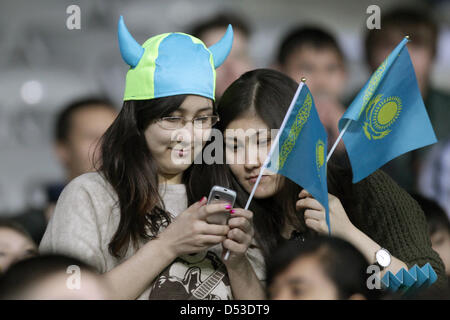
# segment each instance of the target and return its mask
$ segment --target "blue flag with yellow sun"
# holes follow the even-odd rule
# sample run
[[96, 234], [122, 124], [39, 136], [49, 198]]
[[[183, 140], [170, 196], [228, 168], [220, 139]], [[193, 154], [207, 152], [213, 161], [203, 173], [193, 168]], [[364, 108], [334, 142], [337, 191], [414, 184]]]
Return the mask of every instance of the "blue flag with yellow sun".
[[339, 122], [339, 129], [342, 130], [347, 124], [351, 120], [343, 138], [353, 171], [353, 183], [359, 182], [389, 161], [407, 152], [435, 143], [437, 140], [424, 105], [417, 82], [414, 69], [406, 45], [409, 39], [405, 38], [392, 52], [373, 74], [370, 79], [356, 97]]
[[327, 177], [326, 164], [327, 142], [327, 133], [320, 120], [316, 110], [312, 95], [306, 85], [302, 81], [300, 90], [294, 103], [292, 104], [287, 113], [280, 129], [278, 146], [272, 154], [267, 168], [271, 171], [282, 175], [288, 178], [305, 189], [317, 200], [323, 205], [326, 210], [326, 221], [330, 232], [328, 201]]

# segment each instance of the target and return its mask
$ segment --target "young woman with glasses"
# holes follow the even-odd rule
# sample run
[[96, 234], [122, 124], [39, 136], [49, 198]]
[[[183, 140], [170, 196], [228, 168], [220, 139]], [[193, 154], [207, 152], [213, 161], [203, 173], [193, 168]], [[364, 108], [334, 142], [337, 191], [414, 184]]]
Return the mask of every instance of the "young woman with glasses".
[[[220, 42], [208, 48], [198, 39], [186, 34], [178, 33], [161, 34], [148, 39], [142, 46], [133, 39], [121, 18], [119, 22], [119, 45], [123, 59], [130, 67], [127, 76], [123, 107], [117, 118], [101, 139], [101, 162], [96, 172], [85, 174], [75, 179], [66, 187], [58, 201], [54, 216], [50, 222], [40, 246], [40, 251], [68, 254], [94, 266], [101, 272], [104, 280], [110, 286], [111, 298], [128, 299], [256, 299], [263, 296], [263, 290], [246, 255], [253, 233], [251, 211], [235, 209], [223, 204], [206, 204], [206, 196], [188, 207], [187, 189], [197, 181], [190, 173], [190, 167], [199, 150], [194, 149], [194, 141], [206, 141], [211, 133], [211, 127], [219, 120], [214, 107], [215, 69], [221, 65], [230, 51], [233, 37], [231, 25]], [[233, 214], [227, 225], [208, 224], [206, 217], [220, 212]], [[222, 259], [224, 250], [232, 252], [227, 260]]]

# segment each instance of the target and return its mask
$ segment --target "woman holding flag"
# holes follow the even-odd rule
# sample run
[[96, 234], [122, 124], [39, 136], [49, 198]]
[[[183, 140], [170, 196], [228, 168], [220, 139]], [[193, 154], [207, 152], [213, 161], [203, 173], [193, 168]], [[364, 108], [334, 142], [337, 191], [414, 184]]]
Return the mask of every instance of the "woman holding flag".
[[[203, 194], [215, 183], [237, 190], [237, 205], [244, 207], [259, 175], [261, 176], [249, 208], [254, 214], [255, 238], [258, 246], [266, 257], [270, 256], [278, 246], [286, 240], [292, 238], [304, 239], [329, 232], [326, 220], [326, 211], [323, 205], [298, 185], [278, 174], [267, 171], [259, 173], [269, 153], [261, 151], [262, 147], [270, 146], [275, 137], [270, 135], [271, 129], [279, 129], [298, 86], [293, 80], [283, 74], [273, 70], [261, 69], [245, 73], [227, 89], [222, 97], [218, 106], [218, 113], [221, 119], [217, 126], [225, 135], [226, 145], [224, 153], [224, 162], [230, 164], [218, 164], [211, 166], [194, 167], [195, 174], [203, 180], [192, 189], [193, 196]], [[390, 271], [395, 274], [402, 268], [408, 269], [416, 264], [420, 266], [430, 263], [440, 280], [444, 279], [443, 265], [437, 254], [432, 250], [423, 213], [417, 203], [402, 189], [385, 174], [379, 170], [357, 184], [352, 184], [352, 172], [329, 163], [327, 170], [329, 213], [329, 220], [331, 227], [331, 234], [342, 238], [351, 243], [362, 252], [370, 264], [379, 264], [382, 272]], [[227, 136], [229, 131], [254, 129], [255, 137], [245, 137], [241, 139]], [[231, 160], [239, 150], [245, 148], [245, 163], [236, 163]], [[257, 162], [248, 161], [251, 148], [258, 148]], [[296, 170], [305, 170], [307, 163], [296, 163]], [[264, 131], [270, 134], [264, 135]]]

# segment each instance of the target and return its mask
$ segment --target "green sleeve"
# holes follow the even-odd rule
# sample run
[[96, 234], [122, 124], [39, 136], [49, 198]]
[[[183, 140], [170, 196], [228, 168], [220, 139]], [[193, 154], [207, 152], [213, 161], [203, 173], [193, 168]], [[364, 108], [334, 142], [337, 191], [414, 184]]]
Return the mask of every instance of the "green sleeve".
[[355, 204], [349, 217], [356, 226], [381, 246], [389, 250], [392, 255], [406, 263], [409, 268], [416, 264], [420, 267], [429, 262], [438, 276], [437, 280], [433, 287], [447, 286], [447, 282], [444, 265], [437, 253], [431, 247], [431, 241], [429, 237], [425, 215], [416, 201], [404, 190], [400, 187], [386, 174], [382, 171], [378, 170], [370, 176], [353, 186], [353, 197]]

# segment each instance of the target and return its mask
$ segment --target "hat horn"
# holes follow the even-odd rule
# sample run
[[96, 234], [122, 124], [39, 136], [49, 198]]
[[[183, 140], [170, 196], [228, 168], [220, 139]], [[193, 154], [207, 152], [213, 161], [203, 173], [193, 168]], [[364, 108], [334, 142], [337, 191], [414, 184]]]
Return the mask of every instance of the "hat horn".
[[233, 30], [231, 25], [229, 24], [226, 31], [225, 35], [216, 43], [210, 47], [209, 48], [213, 56], [214, 63], [214, 67], [217, 68], [221, 65], [222, 65], [225, 60], [229, 54], [231, 50], [233, 41]]
[[118, 39], [120, 51], [123, 59], [129, 66], [133, 68], [137, 66], [143, 54], [145, 49], [135, 40], [129, 32], [125, 24], [122, 16], [120, 16], [118, 24]]

